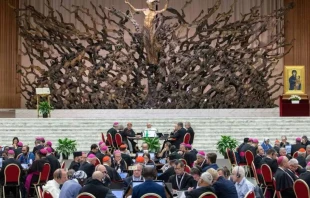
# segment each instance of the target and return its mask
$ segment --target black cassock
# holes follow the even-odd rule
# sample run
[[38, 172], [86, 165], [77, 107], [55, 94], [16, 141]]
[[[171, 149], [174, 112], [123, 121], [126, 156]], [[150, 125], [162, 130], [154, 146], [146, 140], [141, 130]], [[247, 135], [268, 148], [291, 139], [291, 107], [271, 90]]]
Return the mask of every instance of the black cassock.
[[302, 173], [299, 178], [305, 181], [308, 185], [309, 187], [310, 185], [310, 171], [305, 171], [307, 172]]
[[279, 167], [276, 172], [275, 174], [276, 184], [276, 189], [279, 191], [281, 191], [282, 198], [294, 198], [296, 197], [294, 193], [293, 188], [294, 178], [287, 173], [286, 171]]
[[68, 170], [73, 169], [76, 173], [79, 169], [80, 165], [81, 164], [74, 161], [72, 161], [68, 169]]

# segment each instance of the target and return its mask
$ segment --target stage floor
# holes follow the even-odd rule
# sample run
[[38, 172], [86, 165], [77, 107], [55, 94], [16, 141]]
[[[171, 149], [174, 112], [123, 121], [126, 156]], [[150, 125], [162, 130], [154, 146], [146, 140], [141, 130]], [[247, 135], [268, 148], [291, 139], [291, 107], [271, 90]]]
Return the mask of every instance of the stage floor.
[[16, 117], [15, 110], [13, 109], [0, 109], [0, 118], [15, 118]]

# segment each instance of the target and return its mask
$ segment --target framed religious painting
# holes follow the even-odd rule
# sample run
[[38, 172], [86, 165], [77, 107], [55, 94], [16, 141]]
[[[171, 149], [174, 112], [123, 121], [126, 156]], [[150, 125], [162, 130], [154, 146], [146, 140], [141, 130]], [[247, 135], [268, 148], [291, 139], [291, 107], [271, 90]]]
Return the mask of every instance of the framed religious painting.
[[283, 78], [284, 84], [284, 95], [306, 95], [305, 70], [305, 66], [285, 66], [284, 69], [284, 80]]

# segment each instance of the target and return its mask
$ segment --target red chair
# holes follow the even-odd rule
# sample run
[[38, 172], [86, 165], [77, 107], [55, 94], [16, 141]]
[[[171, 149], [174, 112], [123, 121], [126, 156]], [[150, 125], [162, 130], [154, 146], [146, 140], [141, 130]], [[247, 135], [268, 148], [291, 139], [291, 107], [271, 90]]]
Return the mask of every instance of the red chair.
[[107, 139], [110, 147], [113, 148], [114, 148], [113, 139], [111, 134], [109, 132], [107, 135]]
[[179, 161], [182, 161], [184, 165], [187, 165], [187, 163], [185, 159], [179, 159]]
[[106, 142], [104, 135], [104, 133], [101, 133], [102, 142], [106, 143], [104, 142]]
[[61, 169], [65, 169], [65, 161], [63, 161], [61, 165]]
[[249, 169], [248, 173], [250, 174], [250, 177], [252, 177], [251, 172], [251, 167], [250, 169], [251, 165], [251, 164], [254, 160], [254, 157], [252, 152], [248, 150], [248, 151], [245, 152], [245, 157], [247, 166]]
[[191, 170], [189, 166], [187, 165], [185, 165], [184, 170], [186, 173], [190, 173]]
[[185, 144], [189, 144], [190, 138], [191, 138], [190, 133], [186, 133], [183, 139], [183, 141]]
[[51, 192], [49, 192], [45, 190], [44, 190], [42, 194], [42, 198], [53, 198], [53, 196], [49, 193]]
[[20, 175], [21, 171], [18, 165], [14, 164], [10, 164], [6, 166], [4, 170], [4, 176], [3, 193], [3, 197], [5, 198], [5, 187], [9, 187], [13, 186], [16, 187], [19, 192], [21, 198], [21, 192], [19, 187], [20, 185]]
[[30, 184], [33, 186], [36, 192], [37, 196], [39, 196], [39, 193], [37, 189], [38, 186], [41, 186], [47, 182], [49, 178], [50, 168], [50, 164], [46, 163], [45, 163], [43, 167], [43, 170], [39, 173], [39, 177], [38, 182]]
[[255, 193], [253, 191], [249, 191], [244, 197], [245, 198], [255, 198]]
[[297, 151], [293, 154], [293, 158], [295, 158], [295, 160], [298, 156], [298, 151]]
[[161, 198], [161, 196], [155, 193], [148, 193], [144, 195], [140, 198]]
[[22, 153], [21, 153], [15, 158], [18, 160], [19, 160], [22, 155]]
[[275, 188], [273, 184], [273, 177], [272, 172], [270, 168], [267, 164], [263, 164], [261, 165], [261, 169], [263, 180], [263, 184], [265, 188], [264, 193], [264, 197], [266, 193], [268, 188], [270, 189], [274, 189]]
[[95, 196], [89, 193], [83, 192], [85, 193], [81, 193], [76, 197], [79, 198], [97, 198]]
[[207, 192], [203, 193], [203, 194], [198, 197], [200, 198], [217, 198], [216, 194], [215, 194], [211, 192]]
[[101, 164], [100, 160], [97, 158], [96, 159], [95, 168], [96, 166]]
[[277, 198], [282, 198], [280, 191], [276, 190], [276, 181], [274, 177], [273, 180], [273, 187], [274, 187]]
[[[258, 186], [261, 186], [261, 184], [258, 178], [258, 173], [254, 164], [254, 162], [252, 162], [251, 165], [251, 169], [253, 170], [253, 174], [256, 182]], [[261, 175], [261, 171], [259, 168], [260, 173]]]
[[118, 148], [119, 147], [123, 144], [123, 142], [122, 137], [120, 133], [116, 133], [115, 136], [115, 140]]
[[306, 182], [300, 179], [297, 179], [294, 183], [293, 187], [295, 195], [296, 195], [296, 198], [303, 198], [310, 197], [309, 187], [308, 186]]
[[38, 198], [43, 198], [42, 195], [43, 197], [43, 192], [41, 186], [37, 186]]
[[231, 167], [233, 167], [237, 165], [236, 162], [235, 160], [234, 162], [234, 158], [232, 154], [231, 153], [232, 151], [228, 148], [226, 148], [226, 154], [229, 161], [231, 165]]

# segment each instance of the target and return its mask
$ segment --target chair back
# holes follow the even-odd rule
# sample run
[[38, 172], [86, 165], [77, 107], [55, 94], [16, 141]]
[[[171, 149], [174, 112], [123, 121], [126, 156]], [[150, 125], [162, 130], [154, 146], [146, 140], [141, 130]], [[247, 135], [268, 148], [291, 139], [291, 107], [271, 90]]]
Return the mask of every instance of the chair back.
[[273, 182], [273, 177], [272, 172], [269, 166], [270, 165], [264, 164], [262, 164], [261, 167], [262, 174], [264, 183], [264, 185], [268, 186], [267, 185]]
[[61, 169], [65, 169], [65, 161], [63, 161], [61, 165]]
[[102, 142], [106, 143], [104, 142], [106, 142], [105, 138], [104, 133], [101, 133]]
[[251, 166], [251, 164], [254, 160], [254, 157], [252, 152], [248, 150], [245, 152], [245, 156], [246, 160], [248, 166]]
[[245, 198], [255, 198], [255, 193], [253, 191], [249, 191], [244, 197]]
[[78, 198], [97, 198], [95, 196], [89, 193], [83, 192], [84, 193], [80, 193], [77, 197]]
[[294, 151], [293, 158], [295, 158], [295, 160], [298, 156], [298, 151], [296, 151], [295, 153]]
[[44, 190], [42, 194], [42, 198], [53, 198], [52, 194], [49, 192], [45, 190]]
[[107, 133], [107, 139], [110, 146], [110, 147], [114, 147], [112, 135], [109, 133]]
[[282, 198], [280, 191], [276, 190], [276, 181], [274, 177], [273, 180], [272, 179], [273, 183], [273, 184], [276, 194], [277, 198]]
[[121, 145], [122, 145], [123, 141], [122, 142], [122, 137], [120, 133], [116, 133], [115, 136], [115, 141], [118, 147]]
[[181, 159], [178, 160], [181, 161], [182, 161], [184, 165], [187, 165], [187, 161], [186, 160], [181, 158]]
[[141, 198], [163, 198], [161, 196], [155, 193], [146, 193], [148, 194], [144, 194]]
[[19, 160], [23, 153], [20, 153], [20, 154], [16, 156], [16, 159]]
[[234, 163], [233, 159], [234, 160], [233, 158], [232, 160], [230, 153], [230, 149], [228, 148], [226, 148], [226, 154], [229, 161], [232, 167]]
[[100, 164], [101, 164], [101, 162], [97, 157], [96, 160], [95, 167]]
[[43, 167], [43, 170], [40, 172], [39, 177], [38, 183], [45, 183], [49, 180], [50, 168], [50, 164], [46, 163], [45, 163]]
[[183, 141], [185, 144], [189, 144], [191, 136], [190, 137], [190, 133], [186, 133], [183, 139]]
[[256, 182], [259, 186], [260, 184], [257, 173], [256, 168], [253, 161], [252, 161], [251, 165], [251, 169], [253, 170], [254, 177], [256, 181]]
[[294, 183], [293, 187], [295, 195], [296, 195], [296, 198], [305, 198], [310, 196], [309, 188], [306, 182], [300, 179], [297, 179]]
[[43, 192], [41, 186], [37, 186], [37, 190], [38, 194], [37, 193], [38, 197], [39, 198], [43, 198], [42, 195], [43, 197]]
[[10, 164], [6, 166], [4, 170], [4, 186], [5, 186], [9, 183], [16, 183], [18, 186], [20, 182], [20, 177], [21, 171], [18, 165], [14, 164]]
[[198, 197], [201, 198], [217, 198], [216, 194], [215, 194], [211, 192], [206, 192], [202, 194]]
[[188, 165], [185, 165], [184, 170], [185, 172], [190, 174], [191, 169], [190, 168]]

